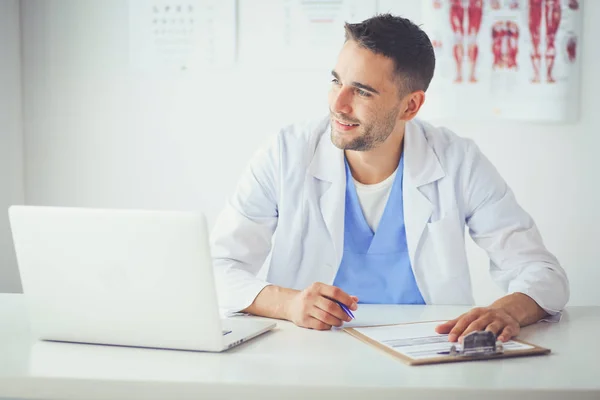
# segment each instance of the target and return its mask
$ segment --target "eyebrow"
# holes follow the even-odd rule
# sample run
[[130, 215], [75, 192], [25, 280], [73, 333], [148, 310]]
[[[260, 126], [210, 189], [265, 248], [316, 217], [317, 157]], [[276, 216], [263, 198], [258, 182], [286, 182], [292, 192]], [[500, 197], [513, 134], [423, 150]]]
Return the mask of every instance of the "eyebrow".
[[[379, 91], [368, 85], [360, 83], [361, 82], [356, 82], [351, 82], [352, 87], [356, 87], [379, 95]], [[339, 76], [335, 70], [332, 70], [331, 73], [336, 80], [341, 80]]]

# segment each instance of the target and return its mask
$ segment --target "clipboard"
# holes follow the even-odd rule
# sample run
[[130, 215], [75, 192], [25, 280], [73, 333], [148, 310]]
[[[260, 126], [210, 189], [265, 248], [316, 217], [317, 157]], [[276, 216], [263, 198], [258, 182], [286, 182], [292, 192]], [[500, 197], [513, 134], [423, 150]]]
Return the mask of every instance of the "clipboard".
[[[414, 338], [408, 338], [381, 340], [376, 339], [379, 334], [375, 331], [385, 329], [393, 332], [394, 329], [401, 330], [405, 327], [412, 330], [419, 331], [427, 326], [436, 325], [447, 321], [436, 321], [414, 322], [387, 325], [365, 326], [350, 328], [342, 328], [343, 331], [360, 340], [400, 360], [408, 365], [413, 366], [472, 361], [543, 355], [549, 354], [551, 350], [522, 340], [514, 339], [504, 343], [504, 352], [499, 354], [467, 355], [432, 354], [443, 352], [442, 348], [450, 348], [452, 344], [447, 341], [447, 335], [442, 335], [435, 333], [430, 336]], [[417, 341], [432, 342], [421, 345], [407, 346], [400, 342], [400, 350], [389, 341]], [[420, 353], [416, 351], [411, 353], [409, 348], [423, 348]], [[436, 347], [440, 347], [440, 351], [432, 350]]]

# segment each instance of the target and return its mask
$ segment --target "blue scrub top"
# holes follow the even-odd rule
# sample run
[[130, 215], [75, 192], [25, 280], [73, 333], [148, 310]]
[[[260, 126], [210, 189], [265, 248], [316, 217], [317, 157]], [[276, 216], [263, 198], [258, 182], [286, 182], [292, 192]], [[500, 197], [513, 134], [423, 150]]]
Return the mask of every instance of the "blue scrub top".
[[372, 231], [363, 214], [347, 160], [345, 160], [346, 170], [346, 185], [344, 235], [344, 248], [342, 260], [333, 284], [347, 293], [358, 297], [360, 303], [390, 304], [426, 304], [416, 283], [412, 269], [407, 247], [404, 219], [402, 188], [404, 158], [401, 156], [398, 168], [387, 203], [376, 231]]

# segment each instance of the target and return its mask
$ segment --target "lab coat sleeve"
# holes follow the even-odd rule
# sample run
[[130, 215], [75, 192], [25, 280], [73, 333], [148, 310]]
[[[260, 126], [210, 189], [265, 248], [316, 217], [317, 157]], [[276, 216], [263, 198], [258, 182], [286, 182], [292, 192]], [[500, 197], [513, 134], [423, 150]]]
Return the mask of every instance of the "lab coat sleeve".
[[532, 298], [541, 307], [552, 316], [559, 317], [569, 298], [570, 293], [567, 275], [555, 257], [546, 249], [537, 227], [530, 215], [518, 204], [514, 194], [495, 168], [474, 143], [469, 140], [465, 154], [462, 174], [465, 209], [466, 213], [465, 217], [469, 232], [475, 243], [486, 251], [490, 259], [490, 272], [494, 281], [508, 293], [521, 292]]
[[276, 136], [255, 154], [243, 174], [233, 194], [218, 217], [211, 233], [211, 248], [219, 305], [222, 313], [228, 314], [242, 310], [251, 305], [255, 298], [268, 283], [256, 277], [271, 248], [272, 236], [277, 225], [278, 215], [277, 205], [279, 158], [279, 136]]

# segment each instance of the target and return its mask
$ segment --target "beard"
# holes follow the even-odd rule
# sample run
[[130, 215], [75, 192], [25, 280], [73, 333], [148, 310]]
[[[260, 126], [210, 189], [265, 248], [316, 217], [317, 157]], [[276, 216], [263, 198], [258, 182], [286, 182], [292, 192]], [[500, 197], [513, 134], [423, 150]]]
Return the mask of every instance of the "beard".
[[[331, 121], [331, 139], [333, 144], [340, 149], [344, 150], [361, 151], [367, 151], [376, 147], [385, 141], [393, 131], [399, 111], [399, 109], [394, 109], [374, 122], [364, 124], [357, 120], [351, 120], [354, 123], [359, 123], [358, 127], [347, 133], [336, 130], [334, 126], [334, 113], [330, 111]], [[351, 135], [355, 137], [351, 140], [347, 141], [345, 139], [346, 135]], [[349, 118], [338, 118], [344, 121], [350, 121]]]

